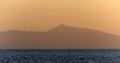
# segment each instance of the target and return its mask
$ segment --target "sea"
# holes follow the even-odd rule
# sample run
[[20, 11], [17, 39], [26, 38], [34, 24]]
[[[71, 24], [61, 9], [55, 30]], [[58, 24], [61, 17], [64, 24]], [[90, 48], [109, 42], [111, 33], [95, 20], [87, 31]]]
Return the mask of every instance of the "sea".
[[0, 52], [0, 63], [120, 63], [120, 49], [1, 49]]

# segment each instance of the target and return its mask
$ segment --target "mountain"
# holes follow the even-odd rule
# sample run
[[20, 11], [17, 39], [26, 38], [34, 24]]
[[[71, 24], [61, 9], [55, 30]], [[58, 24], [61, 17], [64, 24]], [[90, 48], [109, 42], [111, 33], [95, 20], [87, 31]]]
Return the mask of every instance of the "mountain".
[[4, 32], [0, 32], [0, 48], [3, 49], [99, 49], [108, 48], [106, 49], [111, 48], [120, 48], [120, 36], [118, 36], [107, 33], [95, 30], [93, 30], [85, 28], [80, 28], [68, 26], [61, 24], [63, 25], [60, 25], [48, 31], [44, 32], [40, 32], [24, 31], [20, 31], [12, 30]]

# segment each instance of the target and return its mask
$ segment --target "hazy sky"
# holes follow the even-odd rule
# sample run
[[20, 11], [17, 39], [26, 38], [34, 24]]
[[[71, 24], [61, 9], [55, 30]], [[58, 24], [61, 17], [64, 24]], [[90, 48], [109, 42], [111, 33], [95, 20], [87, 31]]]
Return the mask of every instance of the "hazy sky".
[[111, 33], [120, 35], [120, 0], [0, 0], [0, 31], [11, 30], [15, 29], [16, 30], [39, 31], [45, 31], [50, 29], [60, 24], [64, 24], [72, 26], [80, 27], [84, 27], [94, 29], [100, 30]]

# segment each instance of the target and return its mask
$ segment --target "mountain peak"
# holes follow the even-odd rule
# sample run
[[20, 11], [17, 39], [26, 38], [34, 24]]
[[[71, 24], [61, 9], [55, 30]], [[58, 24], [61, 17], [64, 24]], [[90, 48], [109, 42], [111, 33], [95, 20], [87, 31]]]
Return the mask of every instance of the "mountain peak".
[[60, 25], [59, 25], [56, 27], [48, 31], [49, 32], [56, 32], [67, 31], [65, 30], [70, 28], [70, 27], [63, 24], [62, 24]]
[[82, 28], [73, 27], [71, 26], [67, 26], [63, 24], [60, 25], [48, 31], [49, 32], [77, 32], [81, 30]]
[[58, 25], [61, 27], [65, 27], [67, 25], [62, 24]]
[[60, 25], [55, 28], [66, 28], [67, 26], [63, 24]]

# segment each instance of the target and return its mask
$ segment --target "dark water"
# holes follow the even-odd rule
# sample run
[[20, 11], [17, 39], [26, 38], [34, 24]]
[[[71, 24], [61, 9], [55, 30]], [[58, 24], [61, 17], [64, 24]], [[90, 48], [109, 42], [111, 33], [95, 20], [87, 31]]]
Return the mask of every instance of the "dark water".
[[37, 50], [33, 49], [35, 50], [0, 50], [0, 63], [120, 63], [120, 50], [116, 49], [112, 50], [101, 50], [103, 49], [99, 50], [39, 50], [35, 49]]

